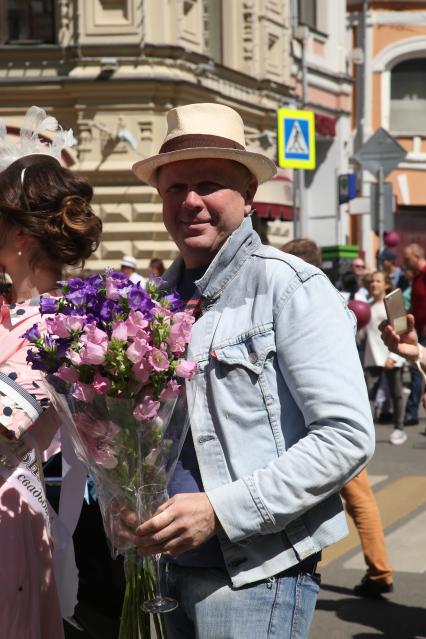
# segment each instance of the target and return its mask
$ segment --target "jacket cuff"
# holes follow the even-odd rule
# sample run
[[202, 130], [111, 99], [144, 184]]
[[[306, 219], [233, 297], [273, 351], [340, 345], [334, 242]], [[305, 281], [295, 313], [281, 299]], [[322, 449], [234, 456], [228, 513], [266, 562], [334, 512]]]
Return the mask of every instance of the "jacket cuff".
[[248, 485], [250, 482], [251, 478], [246, 478], [246, 480], [240, 479], [234, 482], [223, 485], [206, 492], [208, 498], [223, 529], [231, 542], [238, 542], [253, 535], [273, 532], [274, 524], [269, 514], [266, 510], [262, 502], [254, 499]]

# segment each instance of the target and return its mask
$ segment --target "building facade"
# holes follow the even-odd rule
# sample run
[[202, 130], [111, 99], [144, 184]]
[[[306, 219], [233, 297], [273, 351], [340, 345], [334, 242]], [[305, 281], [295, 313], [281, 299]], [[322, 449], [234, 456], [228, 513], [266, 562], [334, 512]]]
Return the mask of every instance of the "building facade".
[[300, 201], [293, 203], [293, 171], [281, 170], [276, 178], [259, 189], [256, 200], [259, 229], [278, 247], [293, 236], [292, 212], [301, 210], [301, 219], [307, 221], [298, 229], [323, 245], [341, 243], [347, 234], [337, 206], [336, 174], [347, 169], [346, 145], [349, 117], [349, 86], [345, 68], [345, 2], [329, 0], [13, 0], [0, 0], [0, 118], [5, 121], [11, 136], [15, 136], [26, 109], [34, 103], [55, 115], [64, 128], [73, 128], [78, 144], [66, 160], [95, 187], [95, 208], [105, 224], [102, 245], [87, 265], [92, 270], [118, 265], [122, 254], [134, 254], [143, 273], [154, 255], [169, 263], [175, 255], [175, 248], [161, 222], [161, 204], [154, 188], [137, 182], [129, 168], [136, 160], [157, 152], [165, 132], [164, 113], [172, 107], [191, 102], [219, 101], [238, 110], [245, 121], [248, 148], [276, 158], [276, 110], [281, 106], [303, 106], [315, 110], [318, 127], [317, 150], [319, 161], [317, 170], [304, 175]]
[[[348, 2], [349, 23], [353, 36], [353, 45], [364, 51], [363, 61], [354, 67], [355, 105], [353, 127], [355, 152], [380, 126], [386, 129], [407, 152], [407, 156], [386, 179], [392, 186], [397, 205], [395, 216], [395, 229], [402, 238], [397, 251], [406, 243], [414, 242], [426, 243], [426, 192], [424, 185], [426, 174], [426, 1], [401, 2], [389, 0], [385, 2]], [[374, 263], [374, 255], [380, 240], [371, 230], [371, 219], [369, 214], [353, 218], [352, 240], [361, 244], [369, 257], [370, 263]], [[368, 184], [375, 180], [368, 172], [364, 177], [364, 192], [368, 195]]]

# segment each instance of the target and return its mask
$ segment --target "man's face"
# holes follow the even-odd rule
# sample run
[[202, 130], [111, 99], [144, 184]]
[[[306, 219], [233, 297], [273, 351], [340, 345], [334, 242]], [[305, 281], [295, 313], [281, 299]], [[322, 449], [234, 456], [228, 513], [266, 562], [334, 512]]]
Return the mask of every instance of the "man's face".
[[194, 268], [209, 264], [229, 235], [238, 227], [249, 212], [257, 186], [257, 181], [243, 166], [233, 161], [218, 159], [197, 159], [175, 162], [161, 167], [158, 178], [158, 190], [163, 202], [163, 217], [166, 228], [177, 245], [188, 268]]
[[419, 271], [418, 270], [418, 256], [409, 248], [405, 248], [404, 251], [404, 256], [403, 258], [404, 266], [411, 269], [415, 272]]
[[355, 275], [360, 276], [360, 277], [365, 275], [366, 273], [366, 267], [363, 259], [358, 257], [353, 260], [352, 261], [352, 270]]
[[129, 278], [134, 272], [135, 269], [125, 265], [121, 265], [121, 272]]

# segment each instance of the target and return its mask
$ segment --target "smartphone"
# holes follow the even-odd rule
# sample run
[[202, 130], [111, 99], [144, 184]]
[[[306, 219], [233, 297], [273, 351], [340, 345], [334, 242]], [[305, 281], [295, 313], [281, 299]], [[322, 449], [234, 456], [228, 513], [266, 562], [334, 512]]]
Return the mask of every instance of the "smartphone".
[[407, 317], [402, 292], [400, 288], [399, 287], [384, 297], [384, 302], [388, 319], [392, 327], [398, 335], [399, 334], [406, 332], [408, 327], [407, 322]]

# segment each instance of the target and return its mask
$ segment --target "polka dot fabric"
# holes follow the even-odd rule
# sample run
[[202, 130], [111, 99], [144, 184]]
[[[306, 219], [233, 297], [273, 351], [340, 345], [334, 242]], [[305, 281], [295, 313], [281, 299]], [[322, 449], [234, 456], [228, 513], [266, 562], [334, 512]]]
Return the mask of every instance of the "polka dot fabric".
[[[38, 310], [39, 304], [39, 297], [26, 301], [10, 305], [3, 303], [0, 309], [0, 371], [16, 384], [28, 393], [45, 409], [49, 406], [48, 395], [40, 372], [32, 370], [26, 362], [27, 349], [31, 346], [20, 336], [34, 324], [42, 320]], [[19, 402], [19, 398], [10, 397], [4, 389], [0, 391], [0, 422], [1, 430], [7, 429], [14, 437], [19, 438], [32, 425], [32, 420], [25, 410], [25, 406]]]

